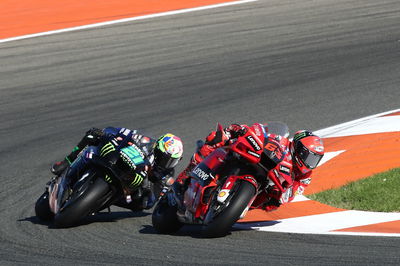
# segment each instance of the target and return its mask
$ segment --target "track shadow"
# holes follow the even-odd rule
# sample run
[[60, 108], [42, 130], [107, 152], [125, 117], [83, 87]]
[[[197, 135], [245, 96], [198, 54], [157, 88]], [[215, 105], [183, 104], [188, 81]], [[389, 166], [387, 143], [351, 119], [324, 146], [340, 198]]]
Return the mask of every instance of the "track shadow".
[[52, 223], [50, 222], [42, 221], [38, 218], [35, 216], [30, 216], [32, 217], [28, 217], [21, 219], [16, 220], [19, 222], [31, 222], [32, 224], [41, 225], [49, 225]]
[[235, 229], [242, 230], [249, 230], [253, 228], [254, 227], [261, 227], [272, 226], [281, 223], [280, 221], [270, 220], [268, 221], [262, 221], [244, 222], [239, 222], [235, 224]]
[[[272, 226], [281, 222], [277, 221], [261, 221], [259, 222], [242, 222], [234, 224], [230, 231], [226, 236], [230, 236], [231, 232], [245, 231], [252, 230], [253, 227], [257, 227]], [[181, 236], [189, 236], [193, 238], [205, 238], [202, 234], [202, 226], [200, 225], [184, 225], [181, 229], [174, 233], [168, 234], [166, 235]], [[139, 232], [143, 234], [159, 234], [154, 228], [153, 226], [149, 225], [144, 225], [143, 227]]]
[[[199, 225], [184, 225], [181, 229], [174, 233], [164, 235], [181, 236], [189, 236], [193, 238], [203, 238], [201, 234], [201, 226]], [[161, 234], [160, 234], [155, 230], [153, 226], [149, 225], [143, 225], [143, 228], [139, 230], [139, 233], [146, 234], [163, 235]]]
[[[84, 218], [78, 223], [74, 227], [91, 224], [92, 223], [108, 223], [115, 222], [119, 220], [128, 219], [130, 218], [145, 217], [152, 214], [151, 213], [140, 211], [135, 212], [127, 210], [127, 211], [104, 212], [100, 212], [93, 215], [88, 216]], [[51, 229], [58, 229], [53, 225], [52, 221], [46, 222], [47, 221], [42, 221], [35, 216], [30, 216], [32, 217], [27, 217], [16, 221], [23, 222], [27, 221], [39, 225], [44, 225]]]

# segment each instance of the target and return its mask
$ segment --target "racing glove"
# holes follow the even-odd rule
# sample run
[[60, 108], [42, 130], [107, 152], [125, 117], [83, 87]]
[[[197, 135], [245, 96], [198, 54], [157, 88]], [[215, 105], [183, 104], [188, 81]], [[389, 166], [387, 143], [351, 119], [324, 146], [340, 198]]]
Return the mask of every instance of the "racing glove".
[[240, 136], [244, 136], [242, 135], [246, 134], [247, 130], [245, 127], [239, 124], [232, 124], [224, 130], [227, 132], [229, 132], [230, 136], [230, 138], [238, 138]]
[[208, 145], [213, 147], [214, 148], [218, 148], [224, 146], [226, 142], [230, 139], [230, 135], [228, 135], [229, 133], [224, 130], [221, 129], [221, 130], [214, 131], [209, 134], [206, 138], [205, 145]]
[[104, 135], [104, 134], [103, 130], [94, 127], [92, 128], [86, 132], [84, 139], [85, 139], [85, 146], [88, 145], [97, 145], [100, 140]]
[[87, 146], [92, 145], [98, 145], [100, 141], [100, 140], [104, 135], [103, 131], [101, 129], [95, 128], [93, 127], [85, 133], [85, 135], [69, 155], [67, 155], [65, 159], [71, 164], [77, 157], [80, 152]]

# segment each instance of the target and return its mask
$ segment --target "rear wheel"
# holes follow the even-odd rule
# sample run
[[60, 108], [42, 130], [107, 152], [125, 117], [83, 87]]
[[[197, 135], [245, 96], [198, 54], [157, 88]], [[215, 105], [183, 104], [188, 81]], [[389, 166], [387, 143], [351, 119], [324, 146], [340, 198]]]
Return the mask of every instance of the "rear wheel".
[[56, 227], [69, 227], [75, 225], [79, 220], [102, 207], [101, 205], [105, 202], [105, 197], [110, 191], [109, 185], [105, 181], [100, 178], [96, 178], [94, 182], [88, 185], [90, 186], [80, 195], [73, 194], [69, 200], [68, 205], [57, 214], [54, 219], [54, 223]]
[[49, 197], [48, 199], [49, 194], [47, 190], [46, 192], [43, 193], [36, 202], [35, 207], [35, 213], [38, 218], [42, 221], [51, 221], [54, 217], [54, 213], [50, 210], [49, 201]]
[[166, 234], [173, 233], [179, 230], [183, 225], [177, 218], [177, 206], [169, 206], [167, 199], [161, 199], [157, 204], [154, 209], [152, 216], [152, 222], [153, 226], [157, 232]]
[[234, 193], [235, 193], [229, 201], [229, 204], [221, 212], [217, 214], [209, 224], [205, 226], [202, 233], [204, 237], [210, 237], [208, 238], [225, 236], [230, 230], [232, 226], [240, 217], [240, 216], [247, 206], [255, 194], [256, 190], [252, 184], [248, 182], [240, 182], [237, 189]]

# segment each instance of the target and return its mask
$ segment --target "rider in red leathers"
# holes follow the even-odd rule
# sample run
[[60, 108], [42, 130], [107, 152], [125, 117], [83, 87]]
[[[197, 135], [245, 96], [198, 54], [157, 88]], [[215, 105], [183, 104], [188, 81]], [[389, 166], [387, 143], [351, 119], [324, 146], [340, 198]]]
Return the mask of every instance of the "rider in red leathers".
[[[268, 176], [269, 180], [279, 180], [277, 185], [271, 181], [267, 189], [258, 194], [252, 205], [252, 209], [257, 208], [261, 208], [267, 211], [276, 210], [280, 205], [292, 201], [296, 195], [301, 195], [304, 191], [311, 181], [312, 170], [316, 168], [324, 154], [324, 147], [321, 138], [306, 130], [297, 131], [294, 136], [292, 142], [288, 138], [288, 134], [284, 136], [268, 133], [268, 125], [255, 124], [251, 127], [245, 125], [233, 124], [222, 130], [217, 130], [210, 133], [206, 138], [205, 142], [192, 157], [191, 161], [187, 167], [178, 177], [176, 181], [176, 185], [184, 186], [184, 183], [190, 171], [215, 149], [234, 142], [236, 138], [245, 134], [250, 129], [255, 128], [254, 125], [264, 128], [266, 138], [269, 143], [279, 146], [284, 155], [281, 161], [272, 169], [268, 170]], [[263, 148], [268, 150], [268, 144]]]

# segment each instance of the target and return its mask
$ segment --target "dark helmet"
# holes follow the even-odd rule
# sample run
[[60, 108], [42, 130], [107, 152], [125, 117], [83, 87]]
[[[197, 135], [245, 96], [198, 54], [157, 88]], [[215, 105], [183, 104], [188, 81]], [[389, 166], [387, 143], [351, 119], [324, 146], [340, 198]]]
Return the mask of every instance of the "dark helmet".
[[292, 145], [292, 149], [294, 158], [294, 162], [301, 172], [305, 173], [312, 169], [316, 168], [322, 158], [324, 154], [324, 147], [322, 139], [311, 132], [306, 130], [302, 130], [296, 132], [293, 138]]
[[154, 155], [155, 165], [162, 168], [167, 169], [175, 167], [180, 160], [182, 156], [183, 152], [183, 144], [180, 138], [172, 134], [168, 133], [163, 135], [156, 141], [154, 149]]

